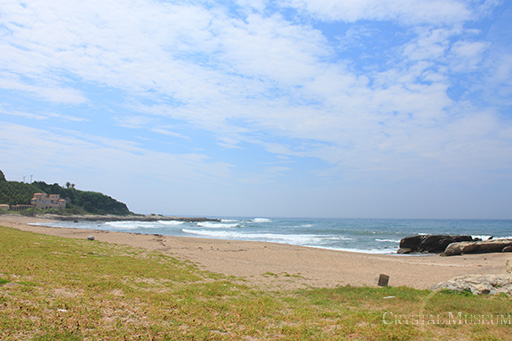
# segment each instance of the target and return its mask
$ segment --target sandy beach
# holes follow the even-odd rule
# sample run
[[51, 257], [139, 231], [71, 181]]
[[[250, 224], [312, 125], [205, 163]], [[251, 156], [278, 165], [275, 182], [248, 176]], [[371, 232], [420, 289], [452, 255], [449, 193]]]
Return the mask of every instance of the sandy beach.
[[201, 269], [238, 277], [247, 284], [264, 289], [291, 289], [311, 287], [335, 287], [339, 285], [368, 286], [375, 286], [377, 274], [385, 274], [390, 276], [389, 286], [406, 286], [419, 289], [426, 289], [439, 282], [457, 276], [469, 274], [500, 274], [505, 272], [505, 262], [512, 255], [504, 253], [478, 254], [448, 257], [441, 257], [437, 255], [416, 256], [367, 254], [328, 250], [273, 243], [237, 241], [137, 234], [28, 225], [32, 223], [43, 223], [49, 220], [11, 215], [0, 215], [0, 226], [12, 227], [25, 231], [63, 237], [84, 239], [93, 234], [95, 241], [128, 245], [168, 253], [179, 259], [192, 261]]

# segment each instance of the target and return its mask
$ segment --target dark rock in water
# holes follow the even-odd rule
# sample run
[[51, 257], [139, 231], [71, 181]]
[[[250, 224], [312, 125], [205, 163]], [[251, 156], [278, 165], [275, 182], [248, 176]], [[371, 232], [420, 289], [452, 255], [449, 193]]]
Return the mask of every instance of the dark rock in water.
[[450, 244], [442, 254], [444, 256], [449, 256], [465, 254], [478, 253], [506, 252], [508, 252], [510, 246], [512, 248], [512, 240], [508, 239], [493, 239], [491, 240], [482, 241], [462, 242], [458, 242]]
[[443, 235], [418, 235], [416, 236], [406, 237], [402, 239], [399, 244], [400, 248], [397, 252], [402, 254], [411, 253], [440, 253], [444, 252], [447, 246], [452, 243], [456, 242], [469, 241], [473, 240], [471, 236], [457, 235], [459, 236]]

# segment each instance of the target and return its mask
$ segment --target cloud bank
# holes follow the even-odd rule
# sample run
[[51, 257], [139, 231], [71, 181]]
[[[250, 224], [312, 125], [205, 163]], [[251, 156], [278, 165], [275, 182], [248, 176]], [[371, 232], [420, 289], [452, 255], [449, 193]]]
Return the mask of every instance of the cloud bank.
[[[502, 201], [505, 191], [511, 189], [512, 133], [510, 105], [512, 62], [507, 19], [512, 17], [510, 5], [499, 1], [414, 1], [410, 0], [322, 1], [299, 0], [235, 2], [134, 0], [127, 3], [106, 1], [68, 1], [64, 7], [60, 1], [9, 1], [0, 5], [0, 105], [2, 169], [15, 174], [36, 173], [63, 182], [74, 176], [73, 182], [117, 194], [136, 210], [184, 214], [378, 216], [504, 217]], [[151, 195], [158, 204], [145, 204], [136, 193]], [[134, 185], [131, 191], [120, 189], [122, 181]], [[489, 188], [495, 188], [492, 204], [487, 200]]]

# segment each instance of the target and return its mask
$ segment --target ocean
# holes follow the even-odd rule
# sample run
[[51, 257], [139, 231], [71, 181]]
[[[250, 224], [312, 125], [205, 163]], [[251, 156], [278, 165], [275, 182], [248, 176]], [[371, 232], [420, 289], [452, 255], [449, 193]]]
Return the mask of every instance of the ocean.
[[328, 249], [379, 254], [397, 254], [400, 238], [421, 234], [450, 234], [469, 235], [486, 239], [491, 236], [495, 238], [512, 238], [512, 220], [447, 220], [425, 219], [341, 219], [297, 218], [252, 218], [228, 217], [220, 218], [220, 222], [199, 222], [163, 221], [149, 222], [131, 221], [97, 222], [69, 222], [61, 221], [45, 225], [61, 227], [148, 234], [159, 234], [172, 236], [197, 237], [215, 239], [255, 241], [261, 241]]

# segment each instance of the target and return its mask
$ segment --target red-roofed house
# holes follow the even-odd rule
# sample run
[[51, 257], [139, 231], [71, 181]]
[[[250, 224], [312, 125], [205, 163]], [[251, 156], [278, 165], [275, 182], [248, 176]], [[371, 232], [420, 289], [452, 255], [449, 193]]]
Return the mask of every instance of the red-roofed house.
[[31, 204], [33, 205], [37, 208], [44, 209], [53, 208], [60, 209], [64, 209], [66, 205], [66, 201], [64, 199], [60, 199], [60, 195], [56, 194], [52, 194], [48, 195], [44, 193], [35, 193], [33, 198], [31, 200]]

